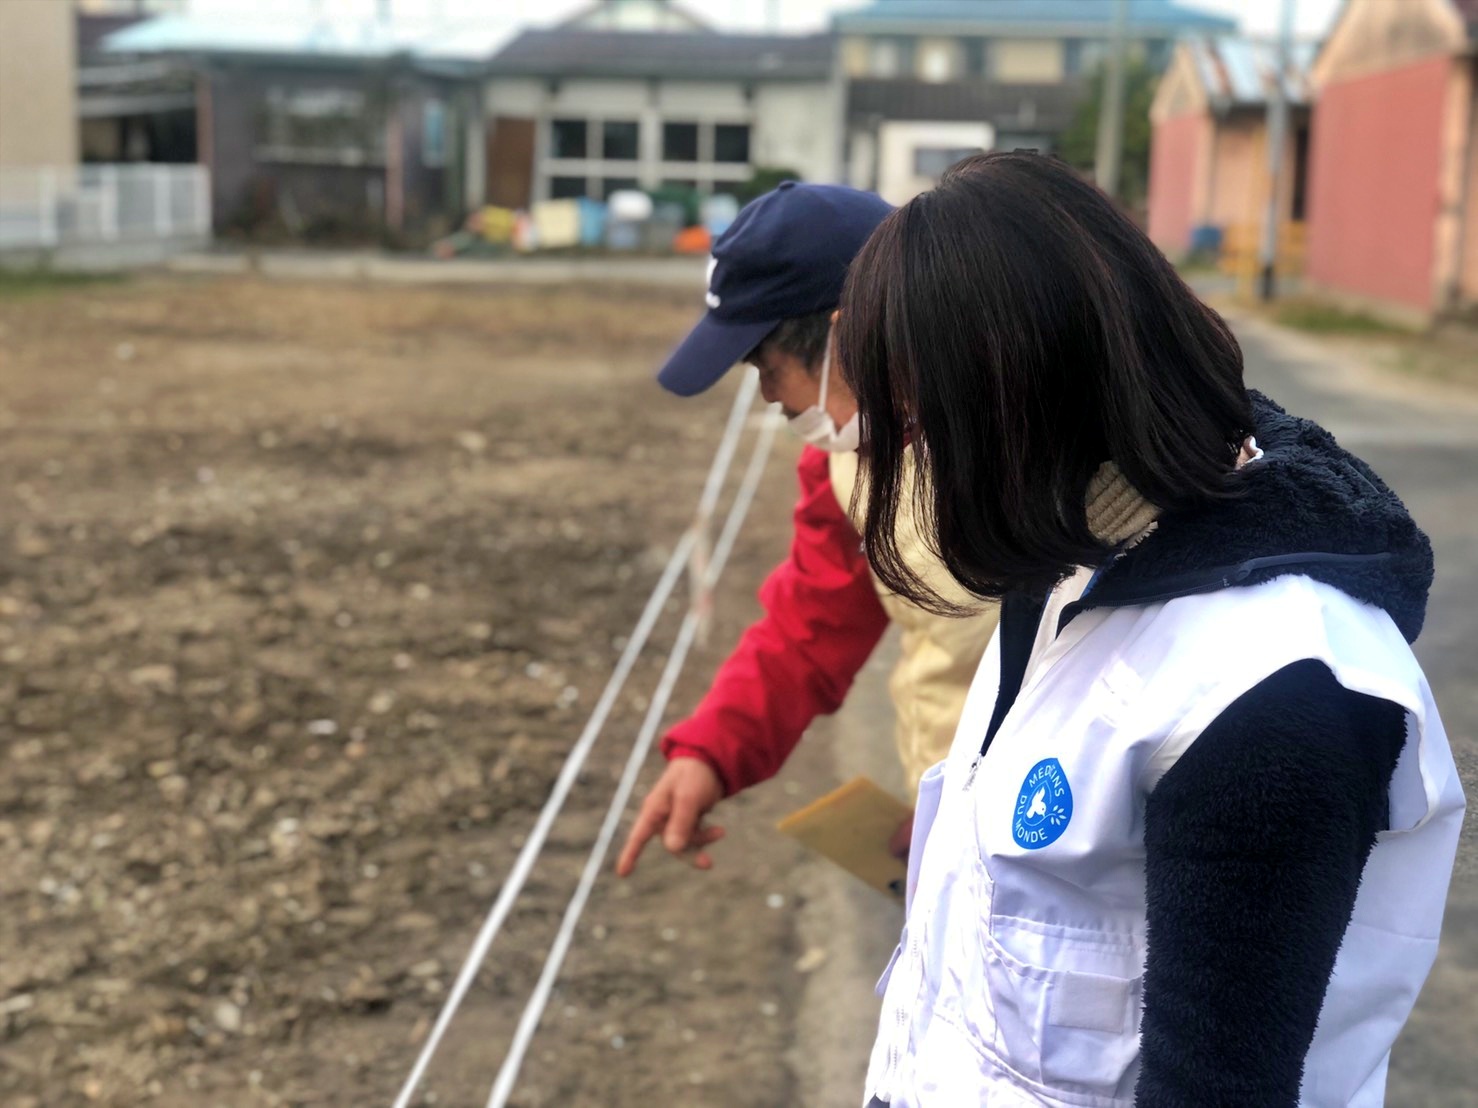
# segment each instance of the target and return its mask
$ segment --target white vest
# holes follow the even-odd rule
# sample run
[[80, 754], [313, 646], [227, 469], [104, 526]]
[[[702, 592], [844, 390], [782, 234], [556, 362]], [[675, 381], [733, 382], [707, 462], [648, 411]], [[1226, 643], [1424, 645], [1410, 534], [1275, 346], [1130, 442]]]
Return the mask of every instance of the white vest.
[[1132, 1107], [1137, 1074], [1146, 924], [1143, 818], [1147, 794], [1208, 725], [1239, 696], [1289, 663], [1322, 660], [1346, 688], [1401, 704], [1408, 713], [1408, 737], [1390, 786], [1391, 830], [1380, 834], [1368, 861], [1306, 1060], [1300, 1103], [1309, 1108], [1373, 1108], [1382, 1104], [1390, 1049], [1433, 962], [1465, 801], [1429, 685], [1390, 616], [1311, 579], [1297, 576], [1134, 608], [1085, 610], [1054, 638], [1059, 612], [1087, 583], [1082, 572], [1053, 594], [1019, 695], [978, 767], [974, 764], [994, 707], [999, 677], [999, 643], [993, 640], [971, 690], [950, 756], [924, 776], [917, 810], [906, 922], [900, 946], [878, 986], [885, 1000], [865, 1093], [897, 1107], [946, 1105]]

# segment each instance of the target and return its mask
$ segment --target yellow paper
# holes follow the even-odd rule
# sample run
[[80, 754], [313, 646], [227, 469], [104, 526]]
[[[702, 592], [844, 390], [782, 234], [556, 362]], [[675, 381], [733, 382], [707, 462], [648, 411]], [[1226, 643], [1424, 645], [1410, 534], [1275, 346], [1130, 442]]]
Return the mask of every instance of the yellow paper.
[[888, 842], [901, 823], [912, 815], [909, 806], [865, 777], [858, 777], [779, 822], [778, 829], [884, 893], [902, 899], [907, 872], [905, 863], [889, 854]]

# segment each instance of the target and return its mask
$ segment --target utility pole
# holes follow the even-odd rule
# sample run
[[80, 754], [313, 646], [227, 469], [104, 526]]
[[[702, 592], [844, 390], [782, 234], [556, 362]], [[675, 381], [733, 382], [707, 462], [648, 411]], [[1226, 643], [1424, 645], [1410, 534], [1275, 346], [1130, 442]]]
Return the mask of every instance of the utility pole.
[[1276, 275], [1281, 209], [1281, 188], [1287, 141], [1289, 108], [1287, 86], [1296, 0], [1281, 0], [1279, 31], [1275, 51], [1275, 73], [1269, 94], [1267, 119], [1268, 153], [1268, 188], [1259, 255], [1260, 272], [1259, 295], [1263, 301], [1272, 301], [1276, 292]]
[[1115, 0], [1116, 5], [1098, 129], [1095, 162], [1095, 180], [1099, 187], [1111, 196], [1117, 197], [1121, 173], [1125, 100], [1126, 62], [1129, 15], [1129, 0]]

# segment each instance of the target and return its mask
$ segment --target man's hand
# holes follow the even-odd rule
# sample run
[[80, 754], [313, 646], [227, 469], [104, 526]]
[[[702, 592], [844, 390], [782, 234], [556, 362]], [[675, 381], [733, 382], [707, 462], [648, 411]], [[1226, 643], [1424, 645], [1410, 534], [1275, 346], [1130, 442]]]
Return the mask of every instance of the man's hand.
[[634, 871], [637, 860], [649, 839], [660, 834], [665, 848], [677, 858], [692, 853], [691, 862], [697, 869], [711, 869], [712, 861], [705, 848], [724, 837], [723, 828], [702, 826], [703, 817], [724, 797], [723, 784], [710, 766], [698, 758], [678, 757], [672, 760], [645, 798], [617, 862], [616, 873], [624, 878]]

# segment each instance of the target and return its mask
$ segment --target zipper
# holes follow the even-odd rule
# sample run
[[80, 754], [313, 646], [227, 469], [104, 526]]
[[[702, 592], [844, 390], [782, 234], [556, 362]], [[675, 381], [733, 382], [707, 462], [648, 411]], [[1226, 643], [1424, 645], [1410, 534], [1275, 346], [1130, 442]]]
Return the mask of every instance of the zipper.
[[963, 791], [968, 791], [972, 786], [975, 779], [978, 768], [983, 758], [983, 753], [978, 753], [971, 761], [963, 787]]
[[971, 789], [981, 763], [984, 759], [994, 739], [1017, 704], [1031, 694], [1061, 658], [1071, 651], [1086, 634], [1082, 621], [1075, 621], [1052, 638], [1029, 675], [1024, 673], [1009, 706], [1001, 711], [1001, 704], [997, 705], [998, 718], [992, 720], [993, 725], [968, 768], [962, 791], [967, 791]]

